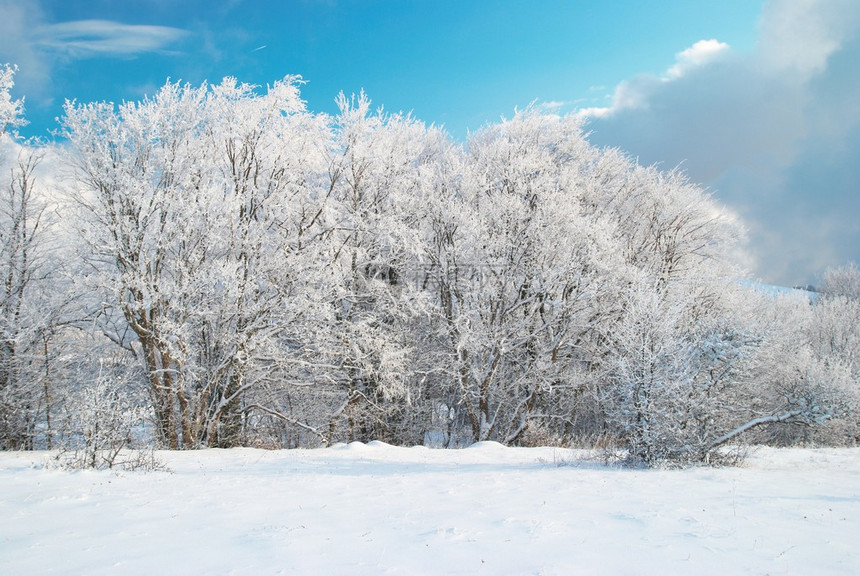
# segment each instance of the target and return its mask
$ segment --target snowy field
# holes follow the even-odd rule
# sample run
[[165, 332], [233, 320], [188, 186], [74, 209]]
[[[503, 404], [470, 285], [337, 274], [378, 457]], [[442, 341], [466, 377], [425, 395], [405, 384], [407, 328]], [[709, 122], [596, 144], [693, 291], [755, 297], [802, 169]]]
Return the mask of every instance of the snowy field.
[[46, 453], [0, 453], [0, 575], [309, 574], [539, 574], [543, 575], [608, 574], [732, 574], [860, 575], [860, 450], [757, 450], [741, 468], [673, 470], [632, 470], [603, 465], [580, 452], [555, 449], [512, 449], [486, 443], [458, 451], [400, 448], [372, 442], [317, 450], [269, 451], [242, 449], [159, 454], [172, 473], [72, 472], [45, 467]]

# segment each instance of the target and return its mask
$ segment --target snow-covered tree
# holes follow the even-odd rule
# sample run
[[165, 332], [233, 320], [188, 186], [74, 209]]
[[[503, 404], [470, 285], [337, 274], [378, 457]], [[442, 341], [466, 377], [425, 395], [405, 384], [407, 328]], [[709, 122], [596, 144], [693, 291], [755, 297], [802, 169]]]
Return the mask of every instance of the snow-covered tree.
[[[612, 334], [606, 336], [612, 344], [604, 366], [606, 380], [602, 390], [608, 422], [627, 452], [626, 456], [632, 463], [652, 465], [664, 462], [698, 462], [710, 459], [716, 440], [744, 419], [749, 419], [750, 397], [742, 377], [749, 368], [749, 359], [759, 342], [742, 315], [728, 307], [710, 310], [703, 315], [696, 293], [686, 293], [683, 298], [665, 298], [652, 276], [643, 283], [634, 285], [624, 296], [621, 321], [611, 324]], [[726, 284], [724, 298], [740, 288]]]
[[37, 174], [45, 150], [32, 142], [23, 142], [16, 138], [15, 128], [24, 124], [21, 100], [12, 100], [10, 96], [15, 68], [8, 65], [0, 69], [0, 280], [0, 420], [0, 449], [31, 449], [37, 446], [51, 446], [52, 438], [51, 416], [55, 400], [54, 382], [57, 375], [57, 337], [61, 326], [68, 322], [63, 313], [67, 300], [58, 271], [60, 266], [55, 235], [51, 228], [53, 215]]
[[310, 283], [298, 255], [307, 243], [308, 228], [318, 213], [314, 160], [325, 126], [305, 113], [294, 78], [287, 78], [261, 95], [229, 78], [216, 87], [167, 84], [151, 99], [115, 107], [110, 104], [66, 105], [65, 126], [80, 189], [77, 195], [94, 272], [89, 280], [106, 295], [100, 319], [114, 340], [135, 355], [145, 366], [159, 437], [170, 448], [236, 444], [243, 415], [243, 394], [268, 382], [283, 365], [284, 354], [302, 346], [290, 340], [290, 325], [307, 310], [298, 305], [309, 300], [292, 292], [296, 283]]
[[860, 300], [860, 270], [853, 262], [842, 266], [828, 268], [824, 273], [822, 285], [820, 287], [820, 291], [829, 296], [839, 296], [854, 300]]
[[26, 124], [23, 114], [23, 99], [13, 99], [11, 95], [11, 91], [14, 86], [14, 76], [17, 71], [17, 67], [9, 64], [4, 64], [0, 69], [0, 136], [14, 132], [15, 129]]
[[348, 439], [389, 438], [391, 410], [409, 400], [410, 363], [416, 352], [409, 328], [423, 308], [423, 294], [414, 286], [415, 259], [419, 213], [415, 198], [420, 188], [421, 165], [425, 160], [426, 126], [408, 116], [387, 114], [381, 109], [372, 111], [370, 101], [364, 93], [347, 99], [342, 93], [338, 99], [339, 113], [333, 120], [335, 138], [331, 152], [329, 174], [332, 208], [328, 215], [330, 234], [328, 238], [334, 294], [328, 350], [334, 369], [330, 374], [338, 386], [342, 400], [330, 419], [330, 433], [336, 435], [341, 427]]
[[752, 344], [740, 358], [742, 370], [732, 378], [732, 395], [727, 396], [729, 412], [715, 423], [723, 431], [709, 441], [712, 451], [728, 443], [743, 442], [747, 437], [755, 442], [785, 444], [816, 441], [821, 428], [844, 413], [844, 403], [841, 390], [847, 383], [844, 367], [816, 356], [809, 332], [814, 311], [807, 293], [795, 293], [779, 295], [749, 289], [736, 307], [745, 312], [746, 337]]
[[43, 396], [39, 391], [40, 361], [43, 345], [47, 346], [53, 319], [50, 312], [42, 309], [44, 284], [48, 264], [45, 260], [42, 218], [44, 207], [34, 195], [34, 171], [39, 158], [32, 153], [21, 151], [22, 156], [9, 171], [0, 198], [0, 274], [2, 278], [0, 289], [0, 446], [7, 449], [32, 447], [39, 413], [44, 409]]
[[205, 259], [206, 239], [203, 224], [187, 217], [186, 206], [193, 206], [193, 191], [201, 190], [197, 183], [205, 182], [207, 165], [197, 157], [196, 139], [202, 131], [203, 107], [207, 87], [195, 89], [168, 83], [153, 99], [121, 105], [118, 110], [110, 103], [77, 104], [67, 102], [64, 122], [79, 190], [76, 199], [82, 209], [80, 222], [90, 253], [83, 256], [90, 261], [93, 271], [85, 280], [104, 298], [99, 320], [109, 337], [138, 357], [145, 365], [159, 437], [170, 448], [180, 448], [182, 436], [190, 440], [192, 418], [178, 356], [183, 346], [170, 331], [171, 323], [182, 324], [187, 308], [182, 299], [186, 294], [187, 283]]
[[264, 389], [278, 388], [290, 361], [309, 349], [308, 325], [318, 322], [315, 297], [323, 267], [319, 257], [318, 221], [326, 201], [322, 180], [328, 131], [323, 119], [307, 114], [298, 94], [298, 79], [290, 77], [270, 87], [264, 95], [256, 95], [253, 87], [228, 79], [213, 88], [207, 102], [208, 125], [206, 137], [198, 144], [207, 149], [214, 170], [203, 186], [208, 216], [190, 215], [206, 229], [207, 261], [195, 279], [192, 292], [198, 296], [185, 323], [177, 328], [191, 353], [185, 356], [186, 375], [199, 398], [195, 420], [206, 424], [197, 434], [210, 444], [231, 445], [240, 442], [243, 427]]
[[825, 272], [820, 297], [814, 300], [804, 335], [808, 339], [812, 356], [821, 367], [833, 373], [828, 383], [831, 393], [838, 398], [842, 409], [831, 418], [818, 437], [826, 443], [860, 443], [860, 273], [854, 263], [842, 266], [829, 269]]
[[459, 403], [466, 409], [474, 441], [490, 439], [513, 442], [521, 435], [542, 393], [548, 393], [556, 383], [555, 365], [569, 335], [564, 333], [571, 319], [564, 316], [574, 308], [587, 280], [581, 272], [590, 265], [589, 224], [577, 218], [574, 201], [564, 197], [574, 191], [562, 189], [558, 180], [568, 167], [563, 159], [569, 157], [574, 168], [585, 146], [579, 125], [527, 111], [500, 125], [489, 127], [469, 139], [466, 178], [462, 183], [464, 206], [470, 215], [459, 238], [463, 252], [458, 258], [465, 264], [460, 271], [448, 327], [456, 353], [457, 377], [461, 395]]

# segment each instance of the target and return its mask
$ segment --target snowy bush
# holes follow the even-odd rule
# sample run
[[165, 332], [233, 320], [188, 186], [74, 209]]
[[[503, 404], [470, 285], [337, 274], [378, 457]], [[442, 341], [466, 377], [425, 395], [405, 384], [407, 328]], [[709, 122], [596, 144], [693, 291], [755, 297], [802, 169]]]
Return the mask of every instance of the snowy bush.
[[151, 411], [133, 400], [134, 396], [123, 390], [123, 383], [113, 376], [100, 374], [94, 383], [82, 388], [76, 396], [68, 425], [72, 433], [58, 458], [64, 466], [76, 469], [92, 468], [97, 469], [151, 470], [163, 468], [154, 455], [152, 443], [139, 437], [151, 421]]

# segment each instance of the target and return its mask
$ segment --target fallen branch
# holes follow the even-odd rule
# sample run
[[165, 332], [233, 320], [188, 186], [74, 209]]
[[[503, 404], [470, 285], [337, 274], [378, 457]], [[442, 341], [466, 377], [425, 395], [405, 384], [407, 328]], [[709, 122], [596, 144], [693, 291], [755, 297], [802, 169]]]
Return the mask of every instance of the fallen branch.
[[796, 418], [805, 412], [802, 410], [794, 410], [778, 415], [773, 415], [756, 418], [736, 428], [713, 441], [708, 447], [708, 451], [711, 451], [750, 429], [764, 424], [785, 422]]
[[328, 438], [321, 432], [315, 428], [296, 419], [290, 417], [282, 413], [258, 404], [247, 406], [246, 410], [256, 410], [277, 418], [303, 429], [319, 437], [323, 443], [328, 444], [329, 442]]

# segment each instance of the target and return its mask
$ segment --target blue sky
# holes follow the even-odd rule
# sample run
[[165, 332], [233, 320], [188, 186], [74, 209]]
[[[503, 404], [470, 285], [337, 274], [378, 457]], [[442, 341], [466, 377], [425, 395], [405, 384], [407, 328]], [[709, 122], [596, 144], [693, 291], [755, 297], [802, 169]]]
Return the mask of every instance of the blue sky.
[[754, 42], [759, 3], [751, 0], [683, 1], [585, 1], [437, 0], [267, 1], [253, 0], [224, 2], [151, 0], [147, 2], [18, 0], [4, 4], [3, 13], [21, 12], [19, 31], [0, 43], [0, 60], [18, 62], [20, 91], [29, 97], [28, 115], [33, 125], [27, 133], [38, 133], [51, 125], [65, 97], [87, 101], [136, 99], [162, 85], [168, 77], [194, 83], [216, 81], [228, 75], [263, 86], [288, 74], [301, 74], [308, 83], [302, 91], [312, 110], [331, 111], [337, 93], [365, 90], [375, 102], [393, 111], [410, 111], [427, 122], [444, 124], [456, 139], [533, 101], [594, 104], [604, 102], [616, 84], [635, 73], [662, 70], [678, 51], [703, 38], [716, 37], [747, 50]]
[[391, 111], [408, 111], [428, 123], [443, 124], [456, 139], [535, 101], [561, 113], [582, 110], [589, 116], [594, 144], [620, 146], [643, 161], [671, 168], [679, 164], [749, 223], [753, 274], [766, 281], [787, 284], [813, 283], [825, 266], [860, 259], [859, 203], [855, 176], [860, 176], [860, 52], [857, 48], [860, 3], [852, 0], [589, 0], [574, 1], [438, 0], [170, 1], [119, 2], [115, 0], [0, 0], [0, 61], [18, 64], [16, 95], [26, 95], [27, 135], [46, 135], [66, 99], [123, 101], [153, 93], [168, 78], [196, 83], [230, 75], [261, 86], [291, 74], [301, 74], [307, 82], [302, 92], [312, 111], [332, 112], [337, 93], [365, 90], [375, 103]]

